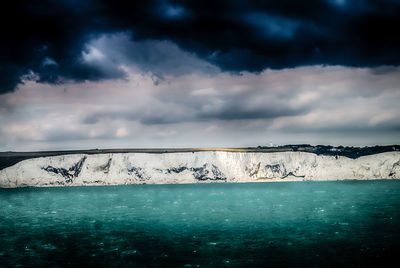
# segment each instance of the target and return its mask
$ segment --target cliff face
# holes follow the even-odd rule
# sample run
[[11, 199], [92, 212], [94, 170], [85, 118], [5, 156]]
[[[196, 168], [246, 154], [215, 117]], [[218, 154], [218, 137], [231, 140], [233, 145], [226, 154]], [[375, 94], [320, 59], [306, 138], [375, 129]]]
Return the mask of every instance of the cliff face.
[[326, 156], [303, 152], [287, 152], [265, 153], [208, 151], [202, 152], [165, 153], [161, 154], [145, 153], [126, 153], [94, 154], [90, 155], [82, 154], [63, 155], [28, 159], [0, 171], [0, 187], [6, 188], [32, 186], [68, 186], [91, 185], [142, 184], [199, 183], [210, 182], [249, 182], [272, 181], [331, 180], [346, 180], [355, 179], [359, 180], [378, 179], [400, 179], [400, 152], [396, 151], [365, 156], [354, 159], [341, 156]]

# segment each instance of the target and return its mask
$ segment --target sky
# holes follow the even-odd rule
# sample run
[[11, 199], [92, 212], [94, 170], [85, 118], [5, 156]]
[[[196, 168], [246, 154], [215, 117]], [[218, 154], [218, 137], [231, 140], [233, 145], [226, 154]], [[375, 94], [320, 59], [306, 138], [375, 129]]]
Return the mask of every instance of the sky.
[[372, 0], [250, 1], [220, 0], [184, 1], [160, 0], [137, 1], [73, 0], [23, 0], [2, 4], [0, 22], [0, 151], [20, 151], [107, 148], [203, 147], [238, 147], [280, 145], [297, 143], [355, 146], [400, 144], [400, 0]]

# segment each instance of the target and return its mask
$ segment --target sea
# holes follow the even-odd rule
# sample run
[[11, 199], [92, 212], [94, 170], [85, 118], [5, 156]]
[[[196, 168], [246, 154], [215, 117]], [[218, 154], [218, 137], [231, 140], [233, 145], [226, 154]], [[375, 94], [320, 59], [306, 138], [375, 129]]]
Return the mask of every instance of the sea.
[[171, 185], [144, 185], [0, 189], [0, 267], [313, 267], [381, 267], [393, 261], [397, 262], [400, 253], [400, 182], [393, 180], [367, 181], [291, 182], [256, 183], [222, 183]]

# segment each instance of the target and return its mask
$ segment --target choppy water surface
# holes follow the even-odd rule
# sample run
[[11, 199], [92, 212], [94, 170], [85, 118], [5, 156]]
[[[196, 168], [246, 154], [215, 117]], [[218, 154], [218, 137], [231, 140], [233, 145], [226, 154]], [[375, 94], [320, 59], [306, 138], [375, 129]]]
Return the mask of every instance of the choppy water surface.
[[400, 181], [365, 181], [361, 182], [304, 182], [174, 185], [145, 185], [94, 187], [47, 188], [6, 189], [0, 190], [0, 266], [93, 266], [161, 266], [184, 267], [259, 266], [272, 265], [281, 266], [296, 265], [319, 266], [335, 265], [358, 266], [378, 266], [395, 258], [400, 248]]

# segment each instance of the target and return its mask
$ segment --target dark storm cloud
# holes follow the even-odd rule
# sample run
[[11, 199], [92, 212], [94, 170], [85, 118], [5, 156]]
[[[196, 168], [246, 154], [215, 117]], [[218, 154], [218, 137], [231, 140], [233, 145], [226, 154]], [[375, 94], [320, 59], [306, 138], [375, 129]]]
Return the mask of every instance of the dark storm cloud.
[[[94, 1], [48, 1], [8, 1], [7, 4], [3, 4], [0, 19], [0, 62], [1, 66], [0, 81], [0, 93], [11, 91], [21, 80], [21, 75], [32, 71], [36, 73], [40, 82], [57, 83], [62, 82], [62, 79], [71, 79], [77, 81], [120, 77], [124, 73], [116, 71], [110, 72], [84, 62], [80, 60], [84, 43], [97, 33], [97, 29], [107, 31], [108, 23], [100, 18], [97, 11]], [[53, 64], [48, 64], [45, 59], [50, 59]]]
[[317, 64], [359, 66], [398, 65], [400, 61], [400, 40], [397, 33], [400, 25], [400, 2], [393, 0], [347, 0], [293, 1], [286, 0], [276, 1], [218, 1], [214, 0], [190, 1], [155, 0], [151, 1], [121, 1], [90, 0], [84, 1], [66, 0], [20, 1], [16, 0], [3, 4], [0, 19], [0, 93], [12, 91], [21, 80], [21, 76], [33, 71], [40, 82], [53, 83], [61, 83], [65, 80], [73, 80], [77, 81], [122, 78], [125, 74], [117, 62], [112, 62], [108, 65], [83, 60], [87, 44], [104, 34], [128, 31], [133, 32], [134, 41], [149, 40], [166, 40], [176, 44], [186, 51], [227, 71], [260, 71], [266, 68], [281, 68]]

